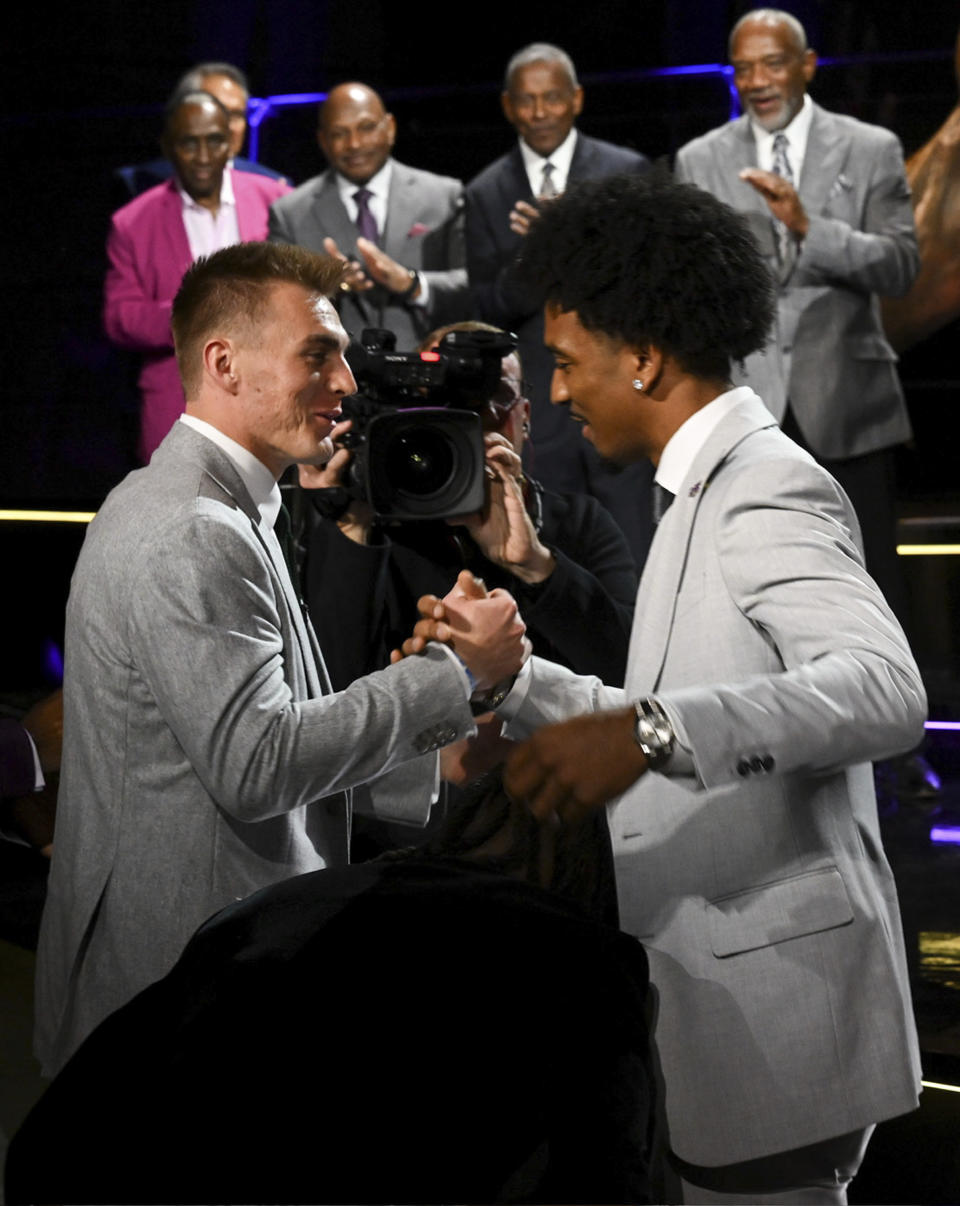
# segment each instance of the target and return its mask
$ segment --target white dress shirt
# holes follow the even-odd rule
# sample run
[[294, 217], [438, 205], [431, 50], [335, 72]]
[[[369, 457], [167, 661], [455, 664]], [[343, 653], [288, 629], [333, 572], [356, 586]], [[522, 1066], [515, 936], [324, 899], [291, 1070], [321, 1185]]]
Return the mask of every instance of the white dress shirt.
[[196, 259], [240, 242], [240, 236], [236, 202], [232, 182], [232, 171], [225, 168], [222, 179], [219, 208], [216, 214], [190, 197], [178, 182], [177, 189], [181, 199], [183, 220], [192, 258]]
[[519, 148], [532, 192], [535, 198], [540, 194], [543, 182], [543, 167], [548, 162], [554, 166], [550, 178], [558, 194], [564, 193], [566, 187], [577, 138], [577, 131], [572, 127], [565, 140], [547, 157], [542, 156], [520, 139]]
[[812, 100], [805, 93], [802, 108], [783, 130], [767, 131], [752, 119], [750, 123], [756, 144], [757, 158], [757, 166], [766, 171], [774, 171], [774, 141], [776, 136], [782, 133], [787, 139], [787, 155], [792, 170], [795, 187], [799, 184], [813, 113]]
[[181, 414], [178, 419], [209, 439], [225, 453], [235, 467], [261, 516], [261, 530], [272, 534], [282, 501], [278, 484], [272, 473], [255, 455], [208, 422], [190, 414]]
[[734, 388], [719, 395], [696, 412], [680, 426], [664, 447], [654, 477], [654, 481], [676, 496], [697, 455], [721, 420], [738, 405], [748, 399], [756, 396], [753, 390], [746, 386]]

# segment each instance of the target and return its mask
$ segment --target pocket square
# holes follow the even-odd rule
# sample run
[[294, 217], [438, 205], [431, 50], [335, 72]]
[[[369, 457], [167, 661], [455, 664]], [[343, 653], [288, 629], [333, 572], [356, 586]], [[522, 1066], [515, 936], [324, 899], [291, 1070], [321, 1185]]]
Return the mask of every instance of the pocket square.
[[427, 233], [430, 228], [423, 223], [419, 222], [413, 224], [407, 234], [406, 238], [412, 238], [421, 236]]
[[828, 195], [828, 199], [832, 198], [842, 191], [847, 191], [853, 188], [853, 181], [842, 172], [836, 179], [833, 184]]

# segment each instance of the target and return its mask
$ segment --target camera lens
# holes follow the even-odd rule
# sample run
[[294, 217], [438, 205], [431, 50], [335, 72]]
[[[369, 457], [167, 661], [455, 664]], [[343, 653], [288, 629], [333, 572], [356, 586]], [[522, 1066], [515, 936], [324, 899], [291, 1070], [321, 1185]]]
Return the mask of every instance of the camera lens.
[[393, 487], [403, 494], [423, 498], [436, 494], [446, 486], [455, 472], [457, 461], [455, 446], [446, 434], [430, 428], [420, 428], [406, 431], [393, 440], [386, 453], [385, 462]]

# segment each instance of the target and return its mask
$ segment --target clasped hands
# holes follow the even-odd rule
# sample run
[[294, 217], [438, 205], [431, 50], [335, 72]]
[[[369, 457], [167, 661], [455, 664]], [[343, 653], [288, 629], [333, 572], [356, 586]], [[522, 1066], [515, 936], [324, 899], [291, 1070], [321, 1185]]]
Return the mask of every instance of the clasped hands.
[[[344, 291], [365, 292], [378, 284], [396, 294], [407, 294], [411, 285], [411, 271], [390, 257], [372, 242], [362, 237], [357, 239], [356, 246], [364, 262], [351, 260], [340, 251], [334, 239], [327, 237], [323, 240], [324, 251], [346, 265], [346, 272], [341, 287]], [[415, 298], [419, 291], [419, 284], [411, 296]]]
[[[515, 746], [506, 759], [503, 783], [512, 800], [524, 801], [538, 818], [545, 821], [556, 815], [571, 821], [619, 796], [647, 770], [646, 759], [633, 737], [635, 713], [631, 706], [620, 709], [591, 713], [539, 729], [530, 739]], [[469, 636], [475, 644], [490, 639], [474, 628], [467, 610], [469, 604], [498, 598], [514, 603], [507, 592], [496, 590], [487, 595], [482, 582], [463, 570], [454, 589], [442, 599], [427, 594], [417, 602], [420, 615], [412, 636], [390, 656], [393, 662], [422, 651], [429, 640], [449, 644], [475, 672], [465, 654], [464, 638]], [[523, 637], [525, 651], [520, 666], [529, 655], [529, 642]], [[517, 672], [509, 669], [503, 677]]]

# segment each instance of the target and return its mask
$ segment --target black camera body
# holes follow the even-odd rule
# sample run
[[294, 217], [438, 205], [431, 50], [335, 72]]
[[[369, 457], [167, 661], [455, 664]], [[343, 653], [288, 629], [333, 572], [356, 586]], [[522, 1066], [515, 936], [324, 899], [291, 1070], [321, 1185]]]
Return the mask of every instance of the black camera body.
[[478, 511], [483, 507], [485, 486], [483, 428], [477, 407], [495, 394], [501, 376], [501, 360], [517, 346], [515, 336], [487, 331], [452, 331], [445, 336], [436, 352], [395, 353], [395, 336], [387, 330], [364, 329], [359, 343], [352, 343], [346, 355], [359, 391], [342, 402], [343, 415], [354, 423], [342, 442], [353, 451], [345, 485], [350, 496], [368, 502], [379, 519], [391, 521], [443, 518]]

